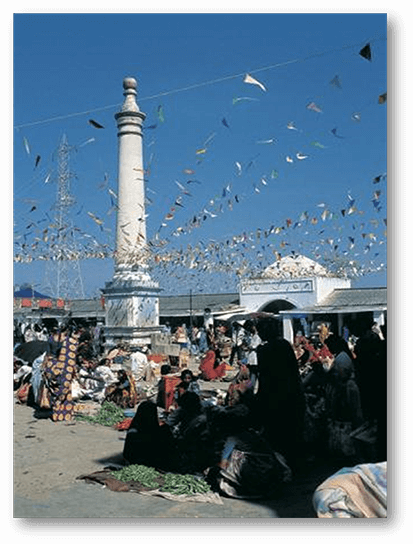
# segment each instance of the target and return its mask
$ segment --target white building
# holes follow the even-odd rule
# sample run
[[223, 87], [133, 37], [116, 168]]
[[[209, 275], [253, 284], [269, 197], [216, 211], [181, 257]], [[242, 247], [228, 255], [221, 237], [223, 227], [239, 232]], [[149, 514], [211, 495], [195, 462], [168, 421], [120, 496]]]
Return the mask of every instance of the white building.
[[387, 313], [387, 288], [352, 288], [350, 279], [338, 277], [316, 262], [302, 255], [284, 257], [267, 267], [259, 277], [240, 283], [240, 306], [247, 308], [249, 312], [270, 312], [282, 316], [283, 337], [292, 342], [297, 328], [301, 329], [307, 335], [314, 325], [321, 321], [329, 322], [337, 334], [342, 335], [344, 325], [356, 334], [365, 327], [367, 323], [374, 321], [379, 325], [386, 325]]

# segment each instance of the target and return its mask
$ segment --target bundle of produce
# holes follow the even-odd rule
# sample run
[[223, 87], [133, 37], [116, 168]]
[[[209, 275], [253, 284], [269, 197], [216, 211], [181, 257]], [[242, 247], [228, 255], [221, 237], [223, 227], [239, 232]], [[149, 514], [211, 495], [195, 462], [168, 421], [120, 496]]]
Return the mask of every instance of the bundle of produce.
[[98, 424], [105, 426], [113, 426], [118, 423], [119, 423], [125, 419], [123, 409], [119, 407], [113, 403], [105, 401], [100, 408], [97, 414], [94, 416], [85, 415], [80, 413], [75, 414], [76, 419], [81, 421], [85, 421]]
[[190, 474], [185, 475], [172, 473], [168, 473], [162, 474], [155, 469], [144, 465], [135, 465], [127, 466], [119, 470], [111, 472], [111, 475], [118, 480], [124, 482], [138, 482], [144, 487], [151, 489], [159, 489], [159, 491], [176, 495], [193, 495], [199, 493], [207, 493], [211, 492], [211, 488], [205, 481]]

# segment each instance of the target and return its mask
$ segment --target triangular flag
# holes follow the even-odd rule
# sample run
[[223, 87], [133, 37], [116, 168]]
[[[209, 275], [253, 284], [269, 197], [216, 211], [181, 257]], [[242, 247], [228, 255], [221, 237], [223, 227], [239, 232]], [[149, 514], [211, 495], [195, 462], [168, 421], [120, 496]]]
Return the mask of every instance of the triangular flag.
[[359, 53], [362, 57], [367, 59], [367, 60], [371, 61], [372, 56], [371, 53], [371, 48], [369, 43], [368, 42], [359, 52]]
[[245, 83], [254, 84], [258, 86], [264, 91], [266, 91], [266, 89], [264, 85], [262, 83], [258, 81], [248, 74], [246, 74], [244, 80]]
[[378, 99], [378, 103], [380, 104], [384, 104], [387, 100], [387, 92], [386, 92], [382, 94], [381, 94]]
[[342, 88], [340, 79], [338, 75], [336, 75], [330, 82], [331, 85], [341, 89]]
[[307, 107], [307, 109], [314, 111], [318, 113], [322, 113], [322, 109], [316, 104], [314, 102], [310, 102], [306, 107]]
[[165, 120], [164, 115], [163, 109], [162, 105], [159, 105], [157, 109], [158, 118], [161, 123], [164, 123]]

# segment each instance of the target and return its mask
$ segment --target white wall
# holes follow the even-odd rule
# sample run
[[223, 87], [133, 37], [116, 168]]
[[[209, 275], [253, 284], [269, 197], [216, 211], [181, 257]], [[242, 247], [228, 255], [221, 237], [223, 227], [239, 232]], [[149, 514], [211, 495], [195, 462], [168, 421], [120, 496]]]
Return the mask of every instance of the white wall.
[[271, 302], [277, 300], [284, 300], [290, 302], [295, 308], [302, 308], [312, 306], [320, 302], [336, 288], [351, 288], [351, 281], [346, 279], [322, 277], [310, 277], [282, 281], [265, 279], [241, 282], [239, 287], [240, 299], [240, 305], [246, 307], [248, 311], [258, 311]]

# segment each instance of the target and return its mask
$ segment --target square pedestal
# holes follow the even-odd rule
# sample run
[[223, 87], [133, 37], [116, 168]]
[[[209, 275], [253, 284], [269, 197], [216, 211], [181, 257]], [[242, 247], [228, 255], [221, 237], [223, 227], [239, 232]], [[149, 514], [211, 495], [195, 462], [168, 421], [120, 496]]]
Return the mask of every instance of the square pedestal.
[[121, 342], [134, 346], [150, 344], [152, 335], [160, 332], [164, 329], [159, 324], [159, 300], [158, 295], [161, 290], [156, 282], [151, 281], [149, 277], [131, 273], [113, 278], [113, 282], [108, 282], [102, 291], [105, 297], [106, 321], [104, 330], [106, 347], [110, 348]]

